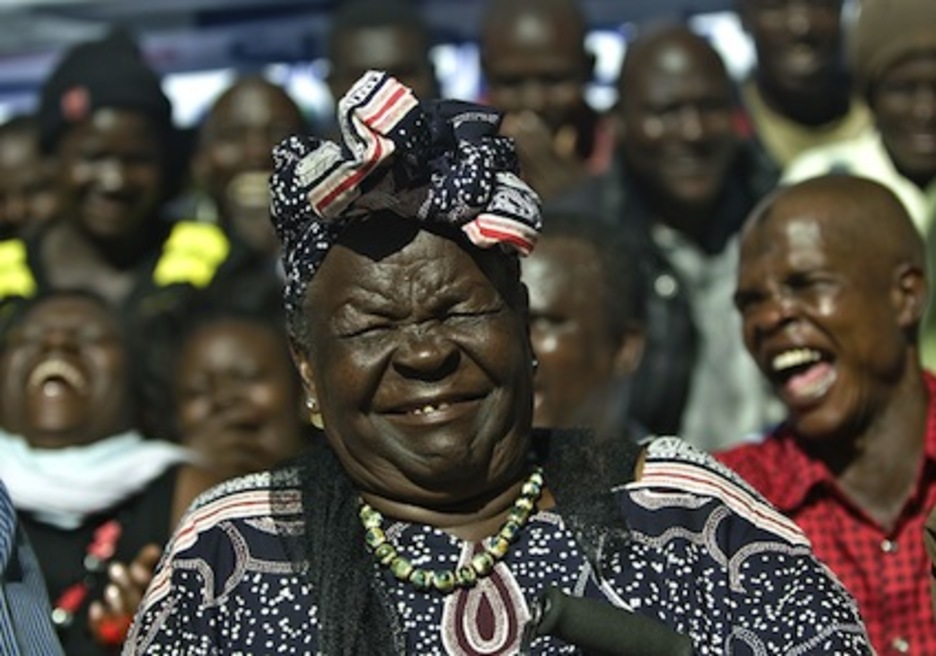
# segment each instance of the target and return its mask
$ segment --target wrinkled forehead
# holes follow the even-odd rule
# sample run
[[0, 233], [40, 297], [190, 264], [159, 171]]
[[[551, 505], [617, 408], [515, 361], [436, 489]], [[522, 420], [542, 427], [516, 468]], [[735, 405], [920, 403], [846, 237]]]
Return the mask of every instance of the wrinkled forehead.
[[504, 291], [512, 284], [519, 284], [519, 267], [516, 256], [508, 254], [497, 248], [483, 249], [472, 245], [459, 229], [450, 226], [418, 223], [388, 214], [366, 221], [357, 222], [343, 231], [329, 251], [309, 285], [310, 294], [319, 297], [347, 293], [364, 286], [390, 294], [405, 285], [451, 285], [459, 281], [493, 285]]

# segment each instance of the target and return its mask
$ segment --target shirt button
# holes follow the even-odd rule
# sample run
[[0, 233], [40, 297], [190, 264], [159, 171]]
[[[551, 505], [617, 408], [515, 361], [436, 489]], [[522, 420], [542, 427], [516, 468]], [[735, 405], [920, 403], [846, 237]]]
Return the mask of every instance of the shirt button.
[[881, 548], [882, 552], [887, 553], [894, 553], [898, 550], [898, 546], [896, 542], [888, 539], [886, 539], [881, 542]]
[[908, 653], [910, 646], [908, 640], [902, 637], [898, 637], [893, 640], [891, 644], [895, 651], [899, 653]]

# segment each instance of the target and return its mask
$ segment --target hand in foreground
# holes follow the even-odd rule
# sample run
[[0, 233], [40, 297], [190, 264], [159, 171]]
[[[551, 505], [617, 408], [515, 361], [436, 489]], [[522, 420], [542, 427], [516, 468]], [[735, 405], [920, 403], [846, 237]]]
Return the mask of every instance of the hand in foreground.
[[89, 629], [96, 640], [103, 645], [118, 650], [125, 638], [135, 613], [152, 578], [162, 552], [161, 546], [150, 544], [143, 547], [131, 563], [112, 562], [108, 567], [108, 582], [104, 590], [103, 599], [94, 601], [89, 608]]

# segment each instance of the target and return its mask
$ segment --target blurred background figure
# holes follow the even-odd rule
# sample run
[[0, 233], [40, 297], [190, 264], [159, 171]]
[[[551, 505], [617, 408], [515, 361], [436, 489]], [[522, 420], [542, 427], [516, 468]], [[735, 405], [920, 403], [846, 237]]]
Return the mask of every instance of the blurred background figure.
[[[0, 357], [0, 405], [5, 431], [0, 433], [0, 478], [6, 485], [43, 571], [53, 608], [52, 617], [67, 654], [108, 654], [115, 644], [101, 645], [88, 623], [90, 602], [102, 597], [111, 562], [133, 560], [144, 547], [155, 544], [155, 558], [189, 503], [212, 482], [188, 464], [193, 456], [177, 445], [145, 439], [140, 430], [140, 406], [134, 364], [139, 362], [117, 313], [101, 298], [85, 291], [56, 291], [21, 302], [5, 330]], [[129, 622], [124, 614], [123, 631]]]
[[737, 135], [733, 118], [735, 113], [734, 88], [720, 57], [706, 40], [678, 24], [659, 24], [639, 32], [627, 52], [619, 79], [618, 152], [614, 165], [592, 191], [575, 192], [598, 199], [602, 215], [615, 222], [639, 257], [646, 304], [646, 345], [633, 389], [633, 415], [653, 433], [679, 435], [700, 448], [711, 449], [740, 441], [747, 432], [758, 431], [780, 416], [781, 408], [763, 382], [738, 337], [741, 330], [732, 304], [737, 260], [736, 234], [748, 212], [775, 183], [778, 172], [760, 151]]
[[853, 95], [851, 80], [843, 54], [843, 0], [737, 0], [737, 9], [743, 25], [753, 41], [757, 62], [752, 75], [742, 87], [743, 101], [755, 135], [778, 165], [784, 167], [805, 149], [859, 136], [871, 127], [871, 117], [863, 101]]
[[594, 57], [585, 50], [586, 19], [577, 0], [488, 0], [485, 5], [480, 34], [481, 62], [486, 88], [486, 101], [505, 113], [501, 133], [515, 138], [521, 165], [521, 176], [546, 200], [572, 187], [585, 176], [600, 173], [608, 167], [613, 147], [610, 123], [599, 116], [584, 100], [585, 85], [592, 79]]
[[331, 19], [327, 40], [327, 56], [331, 67], [326, 79], [333, 99], [341, 98], [361, 75], [370, 70], [383, 70], [409, 87], [421, 98], [433, 98], [438, 96], [438, 84], [430, 57], [431, 32], [422, 15], [412, 2], [405, 0], [349, 0], [340, 4]]
[[179, 336], [170, 390], [174, 402], [173, 421], [177, 440], [197, 453], [202, 464], [220, 480], [268, 469], [303, 450], [310, 442], [309, 412], [289, 350], [282, 312], [256, 313], [217, 307], [202, 307], [186, 319], [188, 325]]
[[[309, 415], [288, 347], [279, 297], [264, 307], [247, 310], [226, 299], [199, 297], [164, 314], [133, 342], [137, 355], [135, 373], [144, 411], [140, 420], [144, 433], [183, 445], [197, 466], [183, 469], [186, 489], [201, 489], [242, 475], [262, 471], [296, 455], [310, 445], [316, 432], [308, 423]], [[93, 626], [124, 626], [127, 615], [133, 616], [145, 591], [161, 551], [162, 543], [158, 549], [143, 548], [133, 560], [114, 559], [109, 567], [105, 597], [88, 611]]]
[[288, 135], [308, 132], [308, 124], [300, 108], [283, 88], [259, 76], [249, 76], [236, 81], [221, 94], [213, 104], [198, 131], [197, 143], [192, 162], [192, 176], [195, 187], [203, 196], [197, 201], [195, 219], [216, 222], [256, 251], [275, 260], [280, 251], [269, 219], [269, 202], [268, 181], [273, 164], [272, 149]]
[[[863, 0], [853, 29], [851, 52], [859, 88], [873, 112], [876, 129], [856, 138], [808, 151], [794, 161], [784, 173], [784, 181], [790, 183], [829, 173], [846, 173], [869, 178], [887, 186], [899, 197], [928, 244], [928, 264], [930, 272], [936, 270], [936, 173], [936, 3], [919, 0]], [[924, 363], [929, 367], [936, 366], [936, 315], [930, 302], [930, 310], [923, 324], [921, 350]]]
[[534, 252], [522, 261], [522, 278], [529, 291], [530, 301], [531, 340], [538, 364], [534, 380], [534, 426], [552, 428], [593, 428], [601, 440], [640, 439], [643, 430], [634, 425], [629, 415], [631, 378], [642, 355], [644, 337], [643, 316], [644, 307], [636, 258], [629, 254], [627, 245], [613, 226], [593, 216], [548, 210], [544, 211], [544, 228]]
[[301, 451], [310, 439], [308, 427], [301, 419], [301, 414], [308, 415], [297, 373], [290, 356], [283, 324], [252, 313], [233, 313], [199, 321], [199, 325], [191, 330], [183, 342], [176, 368], [175, 391], [179, 441], [199, 455], [204, 466], [221, 480], [268, 469]]
[[53, 163], [41, 151], [39, 144], [39, 132], [36, 118], [30, 115], [18, 115], [0, 125], [0, 240], [15, 237], [27, 237], [39, 230], [41, 225], [55, 216], [57, 208], [53, 180]]
[[172, 108], [156, 74], [143, 59], [137, 45], [127, 33], [117, 30], [99, 40], [82, 43], [66, 53], [44, 85], [38, 114], [41, 146], [55, 157], [60, 217], [29, 239], [0, 242], [0, 297], [28, 297], [42, 290], [80, 287], [96, 292], [144, 330], [146, 323], [187, 296], [209, 287], [224, 289], [245, 298], [278, 291], [281, 283], [265, 257], [261, 257], [213, 224], [172, 219], [168, 212], [169, 201], [177, 195], [187, 168], [172, 117]]
[[794, 161], [784, 173], [784, 181], [793, 182], [828, 173], [848, 173], [876, 180], [893, 190], [907, 208], [915, 224], [926, 235], [936, 215], [936, 58], [936, 3], [925, 0], [863, 0], [852, 31], [851, 52], [859, 89], [873, 112], [876, 129], [844, 142], [810, 150]]

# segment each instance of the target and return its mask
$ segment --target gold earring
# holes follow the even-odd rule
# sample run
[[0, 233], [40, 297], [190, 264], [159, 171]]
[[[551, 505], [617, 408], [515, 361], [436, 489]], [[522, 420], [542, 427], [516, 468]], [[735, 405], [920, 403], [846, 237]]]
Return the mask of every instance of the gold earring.
[[323, 415], [319, 412], [316, 400], [312, 398], [307, 398], [307, 405], [310, 411], [310, 423], [316, 428], [320, 430], [324, 430], [324, 422]]

